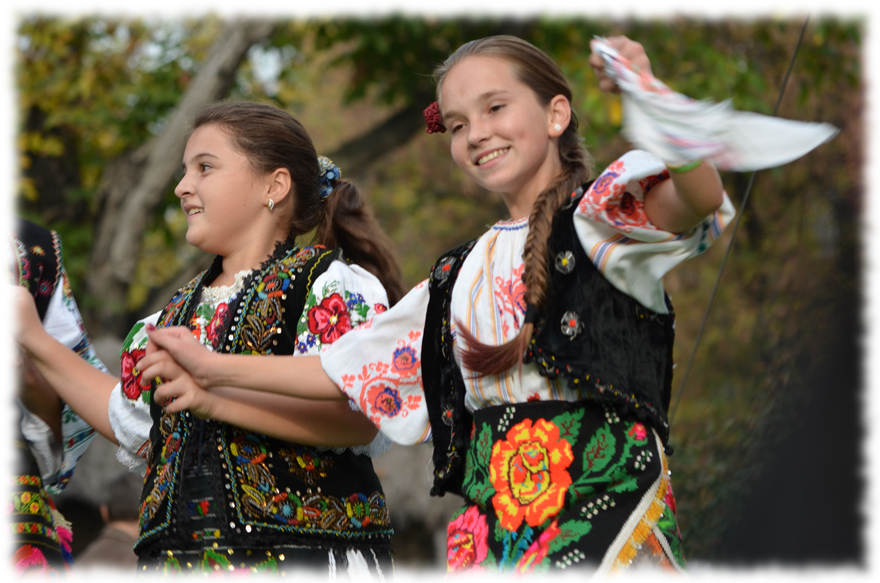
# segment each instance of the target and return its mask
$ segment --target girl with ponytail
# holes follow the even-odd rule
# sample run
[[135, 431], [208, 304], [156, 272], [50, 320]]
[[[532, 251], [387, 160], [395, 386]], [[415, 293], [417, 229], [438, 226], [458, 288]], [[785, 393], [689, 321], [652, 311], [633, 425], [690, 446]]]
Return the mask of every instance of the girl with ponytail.
[[[666, 455], [670, 453], [667, 415], [672, 374], [673, 312], [660, 278], [676, 264], [705, 250], [734, 215], [713, 164], [699, 159], [669, 160], [639, 149], [627, 153], [591, 180], [591, 160], [580, 142], [570, 87], [556, 64], [533, 45], [513, 37], [496, 36], [463, 44], [437, 71], [438, 101], [425, 111], [429, 133], [449, 131], [452, 159], [475, 183], [502, 196], [511, 215], [480, 237], [453, 249], [435, 263], [427, 280], [408, 293], [395, 307], [340, 340], [316, 358], [253, 359], [209, 354], [179, 330], [167, 329], [149, 334], [161, 349], [140, 362], [148, 376], [175, 377], [156, 394], [169, 409], [211, 414], [215, 387], [229, 385], [314, 399], [349, 399], [390, 438], [403, 444], [434, 442], [434, 495], [452, 492], [464, 497], [464, 505], [449, 524], [447, 565], [450, 570], [525, 572], [578, 567], [604, 573], [642, 563], [679, 571], [684, 566]], [[646, 91], [657, 86], [642, 45], [618, 36], [603, 44]], [[615, 91], [619, 81], [595, 45], [591, 61], [603, 90]]]
[[[140, 535], [136, 545], [139, 572], [202, 572], [287, 573], [309, 568], [335, 577], [337, 570], [353, 578], [379, 575], [391, 568], [389, 513], [370, 458], [391, 445], [366, 418], [343, 401], [315, 401], [225, 387], [212, 392], [215, 408], [208, 414], [163, 408], [163, 394], [184, 372], [143, 373], [137, 361], [155, 351], [147, 331], [176, 326], [200, 347], [218, 354], [246, 354], [254, 361], [253, 355], [314, 355], [399, 300], [403, 291], [392, 247], [354, 184], [344, 180], [333, 162], [318, 155], [302, 124], [277, 107], [247, 102], [222, 102], [209, 107], [197, 116], [183, 155], [183, 177], [175, 190], [188, 221], [187, 242], [217, 257], [210, 268], [181, 289], [161, 312], [136, 323], [123, 344], [121, 381], [94, 369], [42, 331], [32, 301], [18, 293], [19, 342], [57, 393], [103, 435], [119, 445], [118, 460], [145, 475], [140, 511]], [[299, 246], [296, 240], [314, 234], [309, 245]]]

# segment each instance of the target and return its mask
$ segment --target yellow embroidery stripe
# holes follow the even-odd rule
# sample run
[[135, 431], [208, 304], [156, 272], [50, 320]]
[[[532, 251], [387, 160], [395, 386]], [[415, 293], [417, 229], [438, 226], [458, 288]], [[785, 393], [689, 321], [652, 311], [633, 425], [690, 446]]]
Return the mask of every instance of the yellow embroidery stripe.
[[668, 465], [662, 444], [656, 432], [652, 431], [662, 465], [661, 473], [650, 490], [645, 495], [607, 551], [597, 572], [603, 574], [627, 568], [662, 516], [666, 506], [665, 501], [665, 496], [668, 489], [669, 479]]
[[314, 271], [321, 262], [320, 260], [325, 256], [333, 252], [335, 250], [328, 250], [318, 256], [318, 260], [314, 262], [312, 267], [309, 272], [307, 281], [306, 298], [310, 292], [313, 283], [312, 279]]

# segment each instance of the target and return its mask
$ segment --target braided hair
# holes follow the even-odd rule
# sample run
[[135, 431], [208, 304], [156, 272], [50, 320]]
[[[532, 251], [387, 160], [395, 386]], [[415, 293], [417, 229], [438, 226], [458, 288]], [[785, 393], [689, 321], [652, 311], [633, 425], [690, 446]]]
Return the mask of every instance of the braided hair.
[[[548, 243], [554, 216], [567, 200], [571, 192], [591, 177], [592, 160], [578, 136], [578, 121], [573, 111], [571, 121], [559, 139], [558, 148], [562, 171], [538, 196], [529, 215], [529, 230], [523, 254], [524, 263], [523, 282], [526, 288], [526, 301], [529, 306], [541, 309], [547, 296], [549, 250]], [[555, 96], [562, 95], [571, 103], [572, 95], [569, 83], [556, 63], [532, 44], [513, 36], [499, 35], [468, 42], [457, 49], [434, 73], [439, 95], [444, 78], [454, 66], [471, 56], [489, 56], [503, 59], [511, 64], [514, 77], [532, 89], [541, 104], [548, 105]], [[533, 324], [527, 321], [513, 340], [498, 346], [481, 343], [462, 325], [456, 326], [468, 348], [462, 352], [462, 364], [480, 377], [499, 374], [522, 362], [522, 358], [533, 331]]]

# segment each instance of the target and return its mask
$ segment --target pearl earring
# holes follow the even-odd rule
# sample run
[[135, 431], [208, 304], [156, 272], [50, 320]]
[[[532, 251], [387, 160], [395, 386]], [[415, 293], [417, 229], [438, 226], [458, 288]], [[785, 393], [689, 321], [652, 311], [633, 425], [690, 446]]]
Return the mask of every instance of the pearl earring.
[[267, 202], [266, 205], [270, 211], [270, 212], [273, 211], [275, 205], [274, 201], [270, 198]]
[[555, 124], [554, 126], [554, 130], [556, 131], [560, 131], [562, 130], [562, 126], [559, 124]]

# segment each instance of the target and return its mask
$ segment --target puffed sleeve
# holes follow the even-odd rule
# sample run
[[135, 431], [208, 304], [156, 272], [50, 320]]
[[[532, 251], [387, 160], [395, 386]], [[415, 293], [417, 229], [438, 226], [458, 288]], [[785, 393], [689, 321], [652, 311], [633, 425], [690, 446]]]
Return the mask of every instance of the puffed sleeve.
[[[71, 477], [78, 461], [85, 452], [95, 434], [95, 430], [73, 411], [67, 403], [62, 402], [61, 422], [62, 444], [53, 444], [54, 437], [46, 424], [22, 406], [22, 432], [40, 466], [44, 485], [50, 493], [59, 493], [65, 488]], [[65, 270], [61, 267], [58, 281], [43, 319], [43, 326], [51, 336], [70, 349], [95, 368], [107, 372], [106, 367], [98, 358], [87, 334], [70, 287], [70, 282]]]
[[678, 264], [705, 251], [735, 216], [735, 210], [726, 193], [721, 208], [685, 233], [675, 234], [661, 230], [648, 221], [644, 206], [644, 196], [657, 184], [669, 178], [668, 170], [660, 159], [647, 152], [636, 150], [627, 153], [604, 170], [592, 184], [579, 203], [574, 215], [574, 224], [583, 248], [594, 264], [615, 287], [634, 298], [646, 307], [659, 313], [667, 313], [661, 277]]
[[396, 443], [408, 445], [430, 441], [431, 434], [421, 377], [421, 347], [429, 296], [426, 280], [411, 291], [391, 309], [375, 316], [321, 353], [322, 368], [336, 384], [381, 431]]
[[[377, 314], [385, 312], [388, 308], [387, 293], [378, 278], [359, 266], [338, 260], [333, 262], [325, 272], [320, 275], [312, 285], [301, 316], [297, 324], [297, 337], [295, 355], [313, 355], [323, 352], [348, 333], [370, 321]], [[380, 431], [369, 445], [349, 448], [356, 453], [377, 457], [391, 448], [391, 441]], [[356, 404], [350, 400], [351, 408], [359, 410]]]
[[141, 376], [136, 367], [137, 362], [144, 357], [148, 339], [145, 327], [147, 323], [157, 324], [161, 312], [157, 312], [135, 324], [124, 341], [121, 351], [121, 379], [111, 393], [108, 412], [111, 425], [119, 445], [117, 452], [117, 459], [132, 471], [145, 471], [149, 449], [152, 421], [150, 415], [150, 403], [151, 389], [140, 385]]

